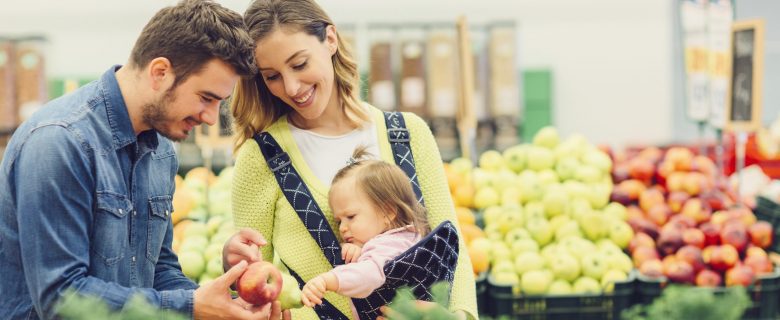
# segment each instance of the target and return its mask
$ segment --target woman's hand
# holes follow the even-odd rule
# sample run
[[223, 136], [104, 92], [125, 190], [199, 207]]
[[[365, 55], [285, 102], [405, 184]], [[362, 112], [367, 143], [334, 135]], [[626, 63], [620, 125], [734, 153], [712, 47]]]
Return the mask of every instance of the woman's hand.
[[354, 244], [348, 243], [344, 243], [341, 248], [342, 258], [345, 263], [351, 263], [357, 261], [362, 251], [361, 247]]
[[267, 242], [263, 236], [256, 230], [248, 228], [242, 228], [227, 241], [223, 247], [223, 269], [227, 270], [241, 261], [245, 260], [250, 263], [261, 260], [259, 248], [267, 244]]

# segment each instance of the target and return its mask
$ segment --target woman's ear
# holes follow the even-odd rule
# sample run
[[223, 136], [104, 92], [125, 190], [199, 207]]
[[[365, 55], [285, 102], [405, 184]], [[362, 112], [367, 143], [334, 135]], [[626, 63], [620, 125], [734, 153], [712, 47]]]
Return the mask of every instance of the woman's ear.
[[326, 37], [325, 41], [331, 56], [335, 54], [338, 50], [338, 37], [335, 26], [333, 25], [328, 25], [326, 28]]

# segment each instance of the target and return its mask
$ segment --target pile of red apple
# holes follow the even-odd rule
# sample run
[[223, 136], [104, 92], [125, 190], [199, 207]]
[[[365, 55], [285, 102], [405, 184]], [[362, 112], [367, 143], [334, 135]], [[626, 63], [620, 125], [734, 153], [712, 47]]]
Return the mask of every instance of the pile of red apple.
[[690, 150], [683, 148], [671, 148], [664, 154], [657, 148], [643, 150], [637, 157], [616, 165], [613, 174], [616, 183], [611, 200], [623, 203], [628, 209], [628, 222], [636, 233], [629, 245], [629, 250], [634, 263], [643, 276], [653, 278], [665, 276], [672, 282], [694, 284], [701, 286], [739, 285], [750, 286], [757, 276], [773, 272], [773, 265], [766, 252], [773, 240], [773, 228], [768, 222], [758, 221], [752, 211], [743, 206], [735, 205], [730, 192], [716, 183], [716, 168], [709, 158], [694, 155]]

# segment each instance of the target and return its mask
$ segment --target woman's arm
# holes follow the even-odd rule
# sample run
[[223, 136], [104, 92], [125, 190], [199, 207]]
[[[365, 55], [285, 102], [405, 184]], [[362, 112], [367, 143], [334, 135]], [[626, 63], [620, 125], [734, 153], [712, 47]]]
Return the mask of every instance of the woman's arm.
[[476, 291], [471, 262], [454, 211], [453, 203], [444, 171], [440, 153], [433, 136], [427, 124], [419, 117], [410, 113], [404, 113], [404, 118], [411, 135], [411, 144], [416, 170], [423, 194], [428, 214], [429, 223], [432, 229], [444, 221], [449, 220], [457, 227], [459, 236], [459, 256], [451, 295], [450, 310], [455, 311], [461, 310], [467, 314], [470, 318], [477, 319]]

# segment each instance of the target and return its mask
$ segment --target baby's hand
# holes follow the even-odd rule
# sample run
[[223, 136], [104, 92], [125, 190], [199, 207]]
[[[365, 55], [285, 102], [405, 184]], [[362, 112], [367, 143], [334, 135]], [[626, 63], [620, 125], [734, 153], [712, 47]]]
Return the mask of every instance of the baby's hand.
[[349, 263], [357, 261], [362, 251], [361, 247], [354, 244], [348, 243], [343, 243], [341, 250], [343, 259], [345, 263]]
[[302, 293], [302, 301], [304, 305], [309, 307], [313, 307], [322, 303], [322, 299], [326, 291], [326, 281], [321, 275], [314, 278], [307, 282], [303, 288]]

